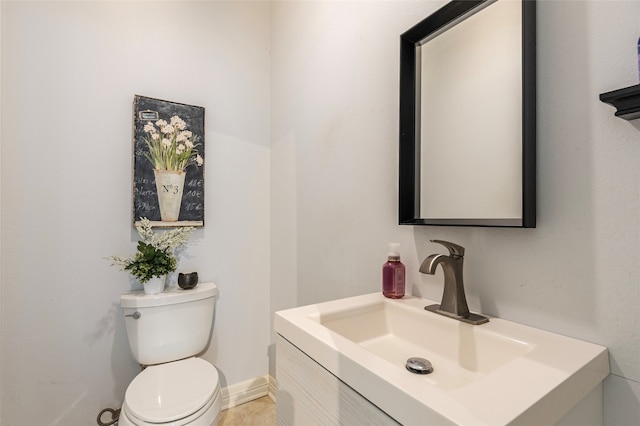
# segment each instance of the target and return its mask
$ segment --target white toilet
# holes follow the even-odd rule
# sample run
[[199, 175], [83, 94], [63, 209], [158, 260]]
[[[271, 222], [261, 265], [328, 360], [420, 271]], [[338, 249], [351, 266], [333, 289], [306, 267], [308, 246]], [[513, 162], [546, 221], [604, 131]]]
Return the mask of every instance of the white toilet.
[[218, 372], [210, 363], [195, 356], [205, 350], [211, 335], [216, 297], [219, 291], [214, 283], [200, 283], [192, 290], [168, 289], [158, 295], [146, 295], [141, 291], [121, 294], [121, 305], [124, 309], [126, 328], [129, 342], [134, 358], [146, 368], [136, 376], [127, 388], [119, 419], [119, 426], [209, 426], [217, 424], [222, 400]]

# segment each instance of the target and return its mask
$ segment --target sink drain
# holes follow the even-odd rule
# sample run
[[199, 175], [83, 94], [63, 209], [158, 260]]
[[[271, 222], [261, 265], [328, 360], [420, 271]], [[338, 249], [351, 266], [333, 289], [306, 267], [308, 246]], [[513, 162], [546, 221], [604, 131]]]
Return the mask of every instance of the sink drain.
[[433, 367], [430, 361], [423, 358], [417, 357], [413, 357], [408, 359], [406, 365], [406, 369], [411, 372], [417, 374], [428, 374], [433, 372]]

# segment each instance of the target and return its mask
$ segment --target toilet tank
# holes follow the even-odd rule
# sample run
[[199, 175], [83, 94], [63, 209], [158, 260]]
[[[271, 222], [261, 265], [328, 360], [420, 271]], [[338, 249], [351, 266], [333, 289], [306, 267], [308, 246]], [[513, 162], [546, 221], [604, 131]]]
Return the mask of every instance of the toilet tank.
[[213, 324], [215, 301], [218, 294], [217, 286], [213, 283], [200, 283], [193, 289], [170, 288], [159, 294], [147, 295], [142, 291], [123, 293], [120, 299], [124, 312], [126, 329], [129, 343], [134, 358], [142, 365], [159, 364], [194, 356], [205, 350], [210, 339]]

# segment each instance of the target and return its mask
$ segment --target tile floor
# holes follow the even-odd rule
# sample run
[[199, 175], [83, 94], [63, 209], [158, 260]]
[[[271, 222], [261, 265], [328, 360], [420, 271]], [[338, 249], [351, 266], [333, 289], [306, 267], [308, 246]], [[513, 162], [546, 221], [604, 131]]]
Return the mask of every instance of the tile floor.
[[218, 426], [275, 426], [276, 422], [276, 406], [273, 400], [267, 396], [255, 400], [231, 408], [222, 412], [221, 419]]

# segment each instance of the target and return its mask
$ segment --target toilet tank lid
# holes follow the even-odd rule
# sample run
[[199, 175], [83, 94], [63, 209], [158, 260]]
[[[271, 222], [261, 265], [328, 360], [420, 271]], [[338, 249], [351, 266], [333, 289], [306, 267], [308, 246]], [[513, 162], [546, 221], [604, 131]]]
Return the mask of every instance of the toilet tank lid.
[[146, 295], [143, 290], [128, 292], [122, 294], [120, 300], [121, 307], [126, 308], [135, 308], [152, 307], [176, 304], [214, 297], [218, 296], [218, 289], [215, 283], [210, 282], [208, 283], [199, 283], [194, 289], [184, 290], [178, 287], [165, 289], [165, 291], [161, 293], [153, 295]]

